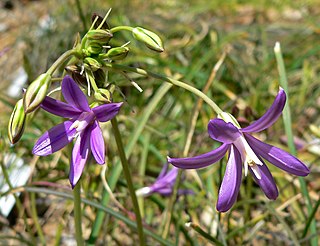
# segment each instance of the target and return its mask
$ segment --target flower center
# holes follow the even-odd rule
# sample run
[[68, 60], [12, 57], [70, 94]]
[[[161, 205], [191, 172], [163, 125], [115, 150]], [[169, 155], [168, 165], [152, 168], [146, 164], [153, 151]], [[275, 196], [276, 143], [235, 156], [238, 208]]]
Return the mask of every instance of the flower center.
[[94, 113], [92, 112], [85, 112], [81, 113], [77, 120], [71, 125], [69, 130], [76, 129], [76, 130], [78, 133], [82, 131], [91, 123], [92, 123], [95, 117]]
[[263, 165], [263, 164], [257, 156], [249, 145], [245, 138], [242, 136], [241, 136], [232, 144], [234, 144], [240, 153], [241, 155], [242, 160], [244, 163], [245, 176], [247, 176], [248, 171], [248, 167], [250, 167], [257, 179], [261, 179], [261, 175], [258, 167], [256, 166], [259, 165]]

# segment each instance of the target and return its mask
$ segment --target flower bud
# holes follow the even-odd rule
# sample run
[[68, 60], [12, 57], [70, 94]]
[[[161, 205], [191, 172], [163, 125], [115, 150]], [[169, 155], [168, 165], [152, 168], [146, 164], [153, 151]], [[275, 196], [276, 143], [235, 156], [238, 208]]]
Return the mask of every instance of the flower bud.
[[106, 89], [103, 89], [99, 88], [96, 92], [95, 90], [94, 96], [97, 101], [105, 103], [110, 103], [112, 100], [112, 95], [110, 91]]
[[87, 37], [88, 41], [95, 41], [101, 44], [105, 44], [109, 42], [109, 40], [113, 37], [112, 33], [108, 30], [100, 29], [94, 29], [96, 30], [91, 30], [87, 33]]
[[25, 113], [29, 113], [35, 110], [41, 103], [44, 99], [47, 93], [48, 87], [49, 89], [51, 79], [51, 75], [47, 73], [45, 73], [40, 75], [37, 79], [32, 82], [27, 89], [25, 95], [24, 93], [23, 101], [24, 109]]
[[101, 53], [103, 49], [102, 45], [98, 42], [94, 41], [90, 42], [89, 41], [89, 45], [88, 43], [86, 50], [91, 54], [95, 54], [93, 55], [99, 54]]
[[8, 136], [11, 143], [14, 144], [19, 141], [24, 132], [26, 116], [24, 112], [23, 101], [23, 99], [20, 99], [16, 104], [10, 118], [8, 126]]
[[132, 34], [135, 39], [142, 42], [149, 48], [152, 50], [159, 52], [163, 52], [164, 50], [162, 42], [159, 36], [154, 33], [150, 31], [140, 27], [137, 27], [132, 30]]
[[127, 55], [129, 51], [129, 48], [127, 47], [116, 47], [114, 48], [109, 49], [107, 53], [100, 56], [99, 57], [103, 58], [101, 59], [105, 59], [107, 58], [113, 60], [120, 60], [124, 59]]
[[84, 64], [89, 66], [89, 67], [93, 72], [96, 71], [102, 67], [102, 64], [98, 61], [95, 59], [90, 57], [86, 57], [84, 60]]

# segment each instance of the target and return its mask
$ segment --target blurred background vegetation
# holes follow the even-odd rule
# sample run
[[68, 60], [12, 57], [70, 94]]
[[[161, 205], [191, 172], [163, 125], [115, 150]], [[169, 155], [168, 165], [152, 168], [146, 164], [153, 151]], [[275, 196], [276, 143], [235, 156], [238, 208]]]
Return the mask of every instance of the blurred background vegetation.
[[[234, 114], [244, 125], [262, 116], [272, 102], [279, 88], [279, 76], [273, 50], [276, 40], [281, 43], [288, 78], [293, 129], [299, 151], [297, 156], [311, 168], [311, 174], [305, 178], [313, 207], [319, 202], [320, 108], [320, 0], [289, 1], [221, 0], [166, 1], [148, 0], [114, 1], [82, 0], [80, 9], [75, 0], [50, 0], [34, 1], [2, 0], [0, 12], [0, 161], [4, 162], [5, 154], [14, 153], [32, 167], [32, 173], [28, 181], [28, 186], [43, 185], [49, 189], [68, 189], [69, 162], [66, 149], [46, 158], [33, 157], [31, 151], [34, 143], [39, 136], [55, 124], [60, 123], [61, 119], [39, 110], [29, 122], [22, 140], [12, 148], [7, 142], [7, 125], [13, 106], [22, 93], [8, 94], [8, 87], [16, 92], [20, 90], [17, 81], [23, 79], [29, 82], [44, 71], [66, 50], [71, 48], [78, 32], [83, 35], [91, 23], [92, 13], [103, 15], [112, 7], [108, 22], [111, 27], [119, 25], [141, 26], [156, 32], [164, 41], [165, 53], [156, 54], [134, 41], [129, 33], [117, 33], [113, 41], [117, 45], [121, 45], [132, 39], [129, 56], [121, 63], [181, 79], [199, 89], [203, 89], [208, 80], [217, 61], [225, 52], [226, 56], [207, 94], [223, 109]], [[302, 236], [309, 214], [297, 179], [270, 165], [271, 171], [276, 180], [280, 194], [276, 201], [269, 202], [251, 177], [243, 178], [240, 194], [237, 203], [229, 213], [219, 215], [214, 208], [226, 161], [196, 172], [185, 172], [181, 187], [194, 190], [195, 195], [181, 196], [175, 203], [173, 212], [175, 221], [170, 228], [169, 240], [180, 245], [204, 245], [210, 242], [195, 231], [186, 228], [184, 224], [191, 221], [197, 224], [206, 232], [230, 245], [266, 245], [271, 243], [275, 245], [309, 244], [312, 233]], [[166, 156], [181, 156], [186, 142], [197, 100], [196, 96], [173, 86], [157, 104], [136, 142], [133, 136], [142, 121], [146, 109], [164, 82], [130, 75], [145, 91], [141, 94], [123, 77], [113, 74], [110, 79], [122, 91], [115, 94], [115, 101], [128, 100], [119, 117], [121, 132], [125, 145], [134, 143], [129, 160], [137, 189], [149, 185], [154, 181], [166, 160]], [[67, 245], [74, 243], [73, 236], [72, 202], [56, 196], [36, 193], [37, 215], [48, 245], [58, 244]], [[25, 210], [25, 221], [15, 208], [8, 217], [0, 216], [0, 243], [16, 245], [17, 241], [30, 240], [39, 237], [30, 206], [30, 194], [25, 192], [20, 197]], [[106, 241], [112, 245], [133, 245], [137, 237], [124, 222], [108, 216], [97, 242], [103, 245]], [[216, 147], [206, 134], [207, 122], [214, 117], [210, 108], [204, 104], [199, 113], [188, 156], [204, 153]], [[141, 201], [145, 221], [154, 232], [161, 235], [168, 198], [154, 195]], [[98, 202], [104, 189], [100, 176], [103, 168], [91, 161], [82, 176], [84, 197]], [[257, 137], [287, 150], [282, 119]], [[107, 181], [111, 179], [112, 171], [118, 159], [113, 135], [109, 125], [104, 125], [108, 159]], [[123, 177], [119, 178], [114, 194], [118, 201], [131, 212], [132, 208]], [[89, 238], [96, 211], [93, 207], [85, 206], [84, 238]], [[119, 213], [123, 213], [112, 200], [108, 205]], [[316, 212], [314, 216], [319, 231], [320, 212]], [[29, 232], [25, 232], [26, 222], [30, 228]], [[149, 245], [154, 245], [153, 239], [148, 239]], [[178, 233], [183, 229], [185, 233]]]

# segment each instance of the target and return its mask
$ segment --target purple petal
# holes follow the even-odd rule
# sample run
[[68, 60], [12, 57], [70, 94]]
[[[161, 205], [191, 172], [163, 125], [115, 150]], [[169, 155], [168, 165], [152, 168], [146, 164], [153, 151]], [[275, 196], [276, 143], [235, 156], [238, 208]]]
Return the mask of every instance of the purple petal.
[[253, 177], [256, 182], [260, 187], [268, 198], [274, 200], [278, 197], [278, 190], [274, 180], [268, 168], [264, 162], [262, 166], [258, 165], [256, 166], [258, 167], [260, 172], [261, 178], [260, 180], [256, 177], [251, 169], [250, 167], [249, 169]]
[[151, 187], [155, 188], [170, 187], [171, 187], [171, 189], [174, 184], [177, 177], [178, 172], [178, 168], [174, 167], [166, 174], [166, 175], [161, 178], [156, 180], [155, 182]]
[[237, 138], [241, 136], [239, 129], [235, 127], [232, 123], [226, 123], [224, 120], [216, 118], [217, 119], [212, 119], [208, 124], [208, 132], [211, 138], [215, 140], [226, 144], [230, 144], [234, 142]]
[[90, 128], [87, 128], [79, 135], [75, 144], [73, 148], [71, 161], [69, 177], [70, 182], [72, 186], [72, 188], [74, 188], [81, 176], [88, 157], [90, 150], [89, 145], [90, 147]]
[[66, 118], [70, 118], [77, 117], [83, 112], [78, 109], [70, 105], [58, 100], [48, 97], [46, 97], [41, 104], [41, 107], [48, 112], [52, 113], [52, 114]]
[[226, 212], [232, 207], [236, 200], [239, 192], [242, 175], [242, 165], [241, 156], [237, 149], [232, 145], [230, 150], [229, 159], [227, 164], [226, 169], [219, 192], [218, 199], [216, 207], [218, 211], [222, 212]]
[[102, 132], [98, 123], [97, 122], [95, 120], [91, 128], [90, 144], [92, 152], [93, 155], [98, 164], [104, 164], [105, 162], [105, 145], [103, 137]]
[[272, 164], [283, 170], [287, 171], [289, 173], [299, 176], [307, 176], [310, 172], [307, 166], [295, 157], [288, 153], [276, 147], [262, 142], [248, 134], [244, 135], [252, 149], [254, 150], [254, 152], [270, 162]]
[[76, 133], [76, 129], [69, 130], [70, 126], [74, 123], [71, 121], [66, 121], [52, 128], [48, 131], [43, 134], [37, 141], [33, 148], [33, 154], [40, 156], [44, 156], [49, 155], [59, 150], [71, 142], [74, 137]]
[[253, 123], [247, 127], [244, 128], [240, 131], [245, 132], [259, 132], [266, 129], [276, 122], [282, 112], [286, 102], [286, 95], [283, 89], [281, 88], [280, 87], [278, 94], [275, 99], [272, 105], [263, 116]]
[[167, 164], [169, 163], [165, 163], [160, 173], [157, 178], [157, 180], [158, 180], [164, 177], [166, 174], [168, 170], [169, 165]]
[[62, 82], [61, 88], [63, 96], [67, 103], [81, 111], [85, 111], [88, 112], [91, 110], [90, 108], [86, 97], [77, 84], [73, 80], [70, 76], [65, 76]]
[[104, 104], [96, 107], [92, 109], [96, 116], [98, 120], [98, 121], [103, 122], [109, 121], [117, 115], [122, 105], [122, 103], [111, 103], [107, 104]]
[[223, 158], [228, 149], [229, 149], [230, 145], [226, 144], [222, 144], [220, 147], [209, 152], [198, 156], [185, 158], [173, 158], [167, 157], [169, 163], [170, 163], [179, 168], [188, 169], [193, 169], [202, 168], [210, 165], [218, 161]]

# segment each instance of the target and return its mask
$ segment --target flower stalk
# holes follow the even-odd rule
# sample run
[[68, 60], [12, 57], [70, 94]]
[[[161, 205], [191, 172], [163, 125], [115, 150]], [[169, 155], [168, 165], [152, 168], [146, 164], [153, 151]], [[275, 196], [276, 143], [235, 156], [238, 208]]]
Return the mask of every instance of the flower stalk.
[[130, 173], [129, 166], [125, 153], [118, 125], [116, 118], [113, 118], [111, 121], [112, 127], [114, 131], [114, 134], [120, 158], [122, 165], [124, 175], [126, 179], [129, 192], [132, 200], [134, 212], [135, 213], [138, 232], [140, 243], [141, 246], [145, 246], [145, 243], [142, 220], [140, 212], [139, 206], [136, 195], [132, 180], [131, 174]]
[[74, 215], [75, 231], [75, 235], [76, 241], [78, 246], [80, 246], [84, 245], [84, 243], [82, 235], [82, 220], [81, 201], [81, 194], [80, 196], [81, 188], [81, 184], [79, 181], [74, 188], [73, 190], [74, 200]]
[[105, 66], [115, 70], [125, 71], [129, 72], [133, 72], [144, 76], [152, 77], [156, 79], [162, 80], [169, 83], [187, 90], [199, 97], [203, 99], [216, 113], [217, 114], [219, 114], [223, 112], [217, 104], [212, 101], [209, 97], [199, 90], [194, 87], [183, 82], [178, 80], [173, 79], [164, 75], [157, 74], [140, 68], [136, 68], [112, 63], [106, 63]]

